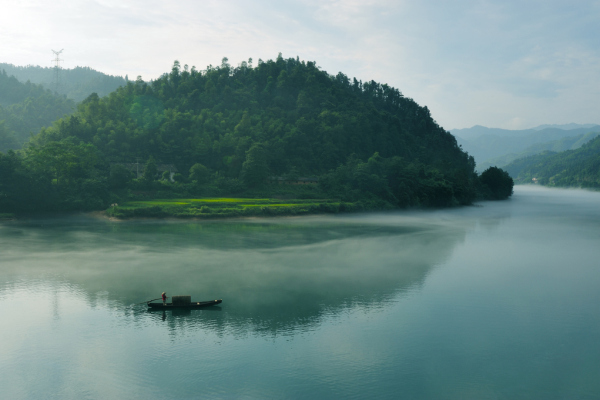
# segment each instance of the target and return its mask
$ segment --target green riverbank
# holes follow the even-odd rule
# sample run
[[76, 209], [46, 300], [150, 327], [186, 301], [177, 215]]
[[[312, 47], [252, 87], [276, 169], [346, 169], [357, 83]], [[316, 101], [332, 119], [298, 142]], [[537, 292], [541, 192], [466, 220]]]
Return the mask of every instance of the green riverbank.
[[243, 198], [194, 198], [190, 199], [161, 199], [142, 201], [131, 201], [111, 206], [106, 212], [108, 216], [121, 219], [136, 218], [198, 218], [207, 219], [241, 217], [262, 216], [282, 216], [361, 211], [365, 206], [361, 203], [351, 203], [327, 199], [288, 199], [284, 200], [268, 198], [259, 199]]

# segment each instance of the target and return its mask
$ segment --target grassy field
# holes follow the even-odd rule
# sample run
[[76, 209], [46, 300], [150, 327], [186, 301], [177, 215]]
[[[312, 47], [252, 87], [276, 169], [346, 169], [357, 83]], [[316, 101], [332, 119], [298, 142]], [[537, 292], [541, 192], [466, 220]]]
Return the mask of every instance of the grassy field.
[[109, 216], [124, 219], [129, 218], [146, 217], [163, 218], [167, 217], [188, 218], [225, 218], [234, 217], [259, 216], [298, 215], [320, 213], [334, 213], [354, 210], [355, 204], [326, 199], [311, 199], [307, 200], [299, 199], [294, 200], [235, 198], [199, 198], [197, 199], [160, 199], [144, 201], [131, 201], [112, 206], [106, 211]]

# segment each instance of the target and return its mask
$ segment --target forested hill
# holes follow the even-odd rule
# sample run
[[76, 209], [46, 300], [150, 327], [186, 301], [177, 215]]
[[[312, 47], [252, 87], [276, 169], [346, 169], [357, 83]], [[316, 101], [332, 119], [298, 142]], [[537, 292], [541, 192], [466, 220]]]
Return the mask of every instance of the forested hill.
[[55, 69], [51, 67], [30, 66], [16, 66], [12, 64], [4, 63], [0, 63], [0, 71], [5, 70], [9, 76], [15, 76], [20, 82], [30, 82], [43, 85], [46, 88], [66, 96], [74, 101], [79, 102], [86, 98], [92, 93], [96, 93], [100, 96], [105, 96], [117, 88], [126, 84], [126, 78], [115, 76], [105, 74], [88, 67], [76, 67], [72, 69], [60, 69], [60, 85], [56, 88], [55, 81]]
[[9, 76], [6, 72], [0, 69], [0, 151], [5, 152], [11, 149], [19, 149], [33, 134], [37, 134], [42, 127], [50, 125], [54, 121], [75, 110], [75, 102], [55, 94], [41, 86], [30, 82], [22, 83], [13, 76]]
[[[268, 181], [273, 178], [296, 179], [301, 176], [319, 179], [319, 184], [296, 195], [341, 199], [350, 202], [364, 201], [386, 207], [468, 205], [480, 192], [495, 198], [507, 198], [512, 192], [512, 180], [500, 171], [492, 171], [488, 178], [480, 180], [474, 172], [474, 160], [458, 147], [455, 138], [433, 120], [428, 110], [388, 85], [351, 79], [342, 73], [333, 76], [319, 69], [315, 63], [280, 57], [252, 66], [252, 59], [232, 68], [224, 58], [221, 65], [201, 71], [175, 63], [171, 71], [153, 82], [133, 81], [104, 97], [93, 94], [79, 104], [77, 113], [59, 120], [32, 139], [22, 157], [11, 157], [10, 166], [17, 172], [20, 164], [24, 174], [32, 172], [51, 180], [44, 189], [55, 193], [56, 208], [94, 208], [125, 195], [130, 197], [143, 190], [146, 196], [225, 195], [272, 196], [275, 189]], [[131, 177], [118, 163], [146, 163], [143, 181]], [[179, 172], [174, 183], [155, 173], [157, 165], [174, 164]], [[482, 185], [493, 186], [499, 182], [500, 191], [481, 189]]]
[[[595, 132], [593, 131], [575, 136], [569, 136], [556, 140], [538, 143], [532, 145], [517, 153], [509, 153], [502, 156], [493, 158], [481, 163], [477, 163], [477, 167], [479, 170], [483, 170], [492, 165], [504, 168], [507, 165], [513, 161], [525, 157], [542, 153], [546, 151], [559, 152], [569, 150], [575, 150], [596, 137], [600, 135], [600, 127], [597, 126]], [[462, 147], [468, 151], [464, 146]]]
[[520, 183], [530, 183], [535, 182], [549, 186], [595, 188], [600, 188], [600, 137], [597, 137], [576, 150], [570, 150], [557, 153], [549, 152], [516, 160], [506, 166], [506, 169], [515, 180]]
[[403, 96], [397, 89], [371, 81], [363, 83], [342, 74], [331, 76], [317, 68], [314, 63], [279, 58], [275, 61], [261, 62], [254, 69], [247, 62], [234, 69], [225, 62], [219, 67], [210, 67], [204, 72], [182, 68], [176, 63], [172, 71], [149, 84], [139, 81], [120, 88], [105, 99], [92, 95], [81, 104], [78, 114], [58, 122], [55, 127], [42, 132], [35, 142], [40, 143], [72, 136], [94, 145], [112, 161], [147, 160], [151, 155], [160, 162], [175, 163], [180, 170], [187, 170], [198, 161], [211, 169], [238, 178], [248, 150], [253, 143], [261, 143], [267, 151], [269, 168], [273, 175], [285, 174], [294, 166], [300, 174], [319, 175], [344, 163], [352, 153], [363, 160], [378, 152], [383, 157], [400, 156], [404, 158], [442, 167], [447, 171], [469, 171], [473, 162], [457, 146], [454, 137], [436, 124], [431, 117], [428, 109]]

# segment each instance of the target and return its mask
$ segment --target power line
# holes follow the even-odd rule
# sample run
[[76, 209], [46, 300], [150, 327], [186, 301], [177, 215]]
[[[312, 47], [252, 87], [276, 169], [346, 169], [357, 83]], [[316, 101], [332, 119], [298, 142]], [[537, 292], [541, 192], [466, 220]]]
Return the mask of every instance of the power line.
[[55, 55], [55, 59], [51, 60], [54, 64], [54, 80], [53, 84], [54, 88], [54, 91], [58, 93], [59, 90], [61, 86], [61, 67], [60, 62], [65, 60], [60, 59], [59, 57], [61, 53], [62, 53], [64, 49], [62, 49], [59, 51], [52, 50], [52, 51]]

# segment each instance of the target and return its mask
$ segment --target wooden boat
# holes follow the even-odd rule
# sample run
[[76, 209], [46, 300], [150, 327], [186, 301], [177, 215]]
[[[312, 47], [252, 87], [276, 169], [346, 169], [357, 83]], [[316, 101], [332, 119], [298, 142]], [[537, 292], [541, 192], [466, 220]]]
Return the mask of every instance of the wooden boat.
[[167, 303], [164, 306], [163, 303], [156, 303], [148, 302], [147, 304], [150, 308], [155, 309], [193, 309], [207, 307], [216, 305], [222, 303], [222, 299], [217, 299], [219, 300], [215, 300], [196, 302], [192, 302], [185, 304], [179, 304], [173, 305], [173, 303]]

